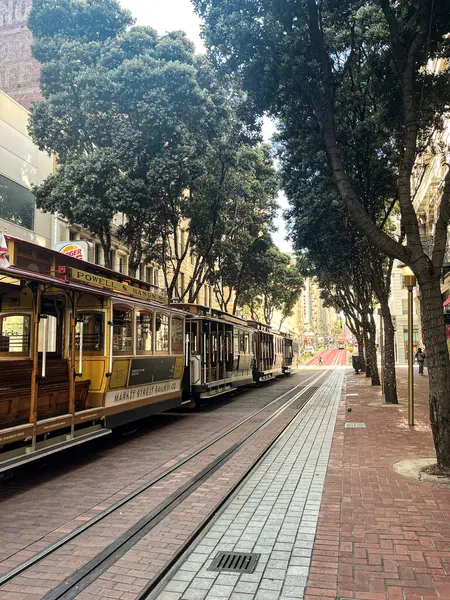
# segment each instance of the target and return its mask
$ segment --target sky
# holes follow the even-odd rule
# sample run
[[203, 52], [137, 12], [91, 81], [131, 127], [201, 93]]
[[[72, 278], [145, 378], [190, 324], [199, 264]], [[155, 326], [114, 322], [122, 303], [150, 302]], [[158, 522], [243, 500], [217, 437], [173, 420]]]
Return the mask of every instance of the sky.
[[[194, 11], [190, 0], [120, 0], [123, 7], [129, 9], [135, 18], [138, 24], [151, 26], [161, 34], [175, 30], [184, 30], [194, 43], [198, 52], [204, 51], [204, 45], [200, 37], [201, 21]], [[286, 233], [284, 221], [280, 211], [288, 205], [282, 193], [279, 199], [280, 209], [276, 224], [278, 230], [273, 236], [275, 242], [283, 252], [292, 252], [291, 244], [286, 239]], [[263, 129], [264, 138], [268, 141], [275, 130], [275, 125], [266, 118]]]

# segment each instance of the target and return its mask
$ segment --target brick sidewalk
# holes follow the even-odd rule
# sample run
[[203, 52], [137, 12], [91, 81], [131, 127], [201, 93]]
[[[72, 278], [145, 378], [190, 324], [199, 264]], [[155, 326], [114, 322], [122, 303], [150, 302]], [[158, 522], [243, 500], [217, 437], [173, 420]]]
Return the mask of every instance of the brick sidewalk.
[[[388, 600], [429, 600], [439, 598], [450, 600], [450, 489], [442, 489], [398, 475], [391, 468], [392, 464], [402, 459], [433, 456], [434, 452], [428, 420], [428, 379], [415, 373], [416, 405], [416, 425], [412, 430], [407, 423], [407, 369], [400, 367], [398, 371], [400, 407], [370, 406], [375, 402], [381, 402], [381, 391], [371, 387], [368, 379], [348, 371], [341, 399], [325, 485], [305, 600], [331, 599]], [[366, 429], [345, 429], [345, 421], [366, 423]], [[352, 412], [347, 412], [347, 406], [352, 406]]]

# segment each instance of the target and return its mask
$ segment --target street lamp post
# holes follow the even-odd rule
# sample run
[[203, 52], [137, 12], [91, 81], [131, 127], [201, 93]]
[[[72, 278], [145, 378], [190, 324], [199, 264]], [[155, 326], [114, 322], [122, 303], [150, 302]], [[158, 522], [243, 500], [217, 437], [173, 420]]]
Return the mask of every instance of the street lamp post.
[[416, 278], [412, 272], [408, 267], [403, 267], [403, 271], [405, 287], [408, 289], [408, 422], [409, 426], [414, 426], [414, 390], [413, 361], [413, 290], [416, 285]]

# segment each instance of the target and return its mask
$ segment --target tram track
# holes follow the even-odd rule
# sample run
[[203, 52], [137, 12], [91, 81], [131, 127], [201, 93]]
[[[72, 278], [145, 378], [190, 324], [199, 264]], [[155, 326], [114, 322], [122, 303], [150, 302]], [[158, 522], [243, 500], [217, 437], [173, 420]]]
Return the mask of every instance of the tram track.
[[[115, 546], [118, 542], [121, 548], [127, 541], [121, 538], [136, 535], [138, 531], [143, 532], [151, 522], [153, 527], [164, 517], [169, 507], [193, 491], [193, 486], [201, 485], [204, 478], [209, 476], [230, 458], [251, 437], [275, 419], [299, 398], [310, 390], [314, 393], [316, 384], [327, 372], [318, 375], [315, 373], [271, 401], [263, 407], [249, 415], [184, 458], [180, 460], [128, 494], [71, 532], [0, 577], [0, 590], [5, 584], [14, 580], [40, 562], [53, 554], [73, 540], [125, 506], [140, 495], [149, 490], [198, 456], [207, 451], [216, 444], [287, 397], [286, 401], [262, 422], [242, 439], [232, 445], [204, 468], [191, 480], [181, 487], [160, 504], [144, 518], [146, 523], [139, 521], [105, 550], [116, 551]], [[91, 560], [98, 560], [102, 552]]]
[[237, 482], [217, 506], [215, 511], [193, 533], [171, 559], [148, 584], [137, 598], [143, 600], [149, 596], [160, 582], [212, 519], [243, 481], [282, 436], [321, 386], [315, 385], [331, 372], [326, 371], [317, 376], [307, 385], [273, 413], [241, 440], [233, 445], [222, 454], [212, 461], [203, 469], [114, 542], [44, 596], [42, 600], [71, 600], [77, 597], [93, 583], [97, 580], [99, 576], [112, 566], [176, 508], [237, 453], [253, 436], [273, 423], [282, 413], [293, 405], [301, 396], [306, 396], [302, 405], [287, 422], [280, 433], [267, 445], [263, 451], [242, 475]]

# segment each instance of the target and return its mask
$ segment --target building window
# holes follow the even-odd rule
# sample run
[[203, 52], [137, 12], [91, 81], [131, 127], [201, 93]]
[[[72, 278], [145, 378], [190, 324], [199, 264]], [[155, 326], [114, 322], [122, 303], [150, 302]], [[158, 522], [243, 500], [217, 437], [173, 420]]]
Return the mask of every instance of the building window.
[[138, 310], [136, 318], [137, 326], [137, 349], [138, 353], [150, 354], [153, 350], [153, 312], [142, 310]]
[[153, 268], [151, 267], [146, 267], [145, 272], [145, 280], [146, 282], [151, 284], [153, 283], [152, 278], [153, 280]]
[[76, 239], [76, 232], [72, 230], [69, 230], [69, 240], [71, 241], [75, 241]]
[[167, 314], [158, 313], [156, 317], [156, 352], [168, 352], [169, 348], [169, 318]]
[[180, 273], [179, 284], [179, 296], [181, 300], [185, 290], [185, 275], [184, 273]]
[[182, 254], [185, 250], [186, 244], [186, 236], [187, 232], [185, 229], [181, 229], [180, 235], [181, 243], [181, 252]]
[[402, 299], [402, 315], [408, 315], [408, 299]]
[[95, 246], [95, 264], [100, 265], [101, 263], [101, 245], [96, 243]]
[[133, 349], [132, 339], [133, 341], [133, 312], [130, 307], [122, 305], [115, 305], [113, 309], [113, 352], [116, 354], [131, 354]]
[[0, 176], [0, 217], [15, 224], [23, 227], [27, 229], [33, 230], [34, 224], [35, 198], [31, 191], [27, 188], [1, 175]]
[[193, 252], [191, 250], [190, 255], [190, 262], [191, 266], [195, 266], [195, 256]]
[[119, 273], [124, 273], [124, 262], [123, 257], [119, 256], [118, 261], [118, 269]]

